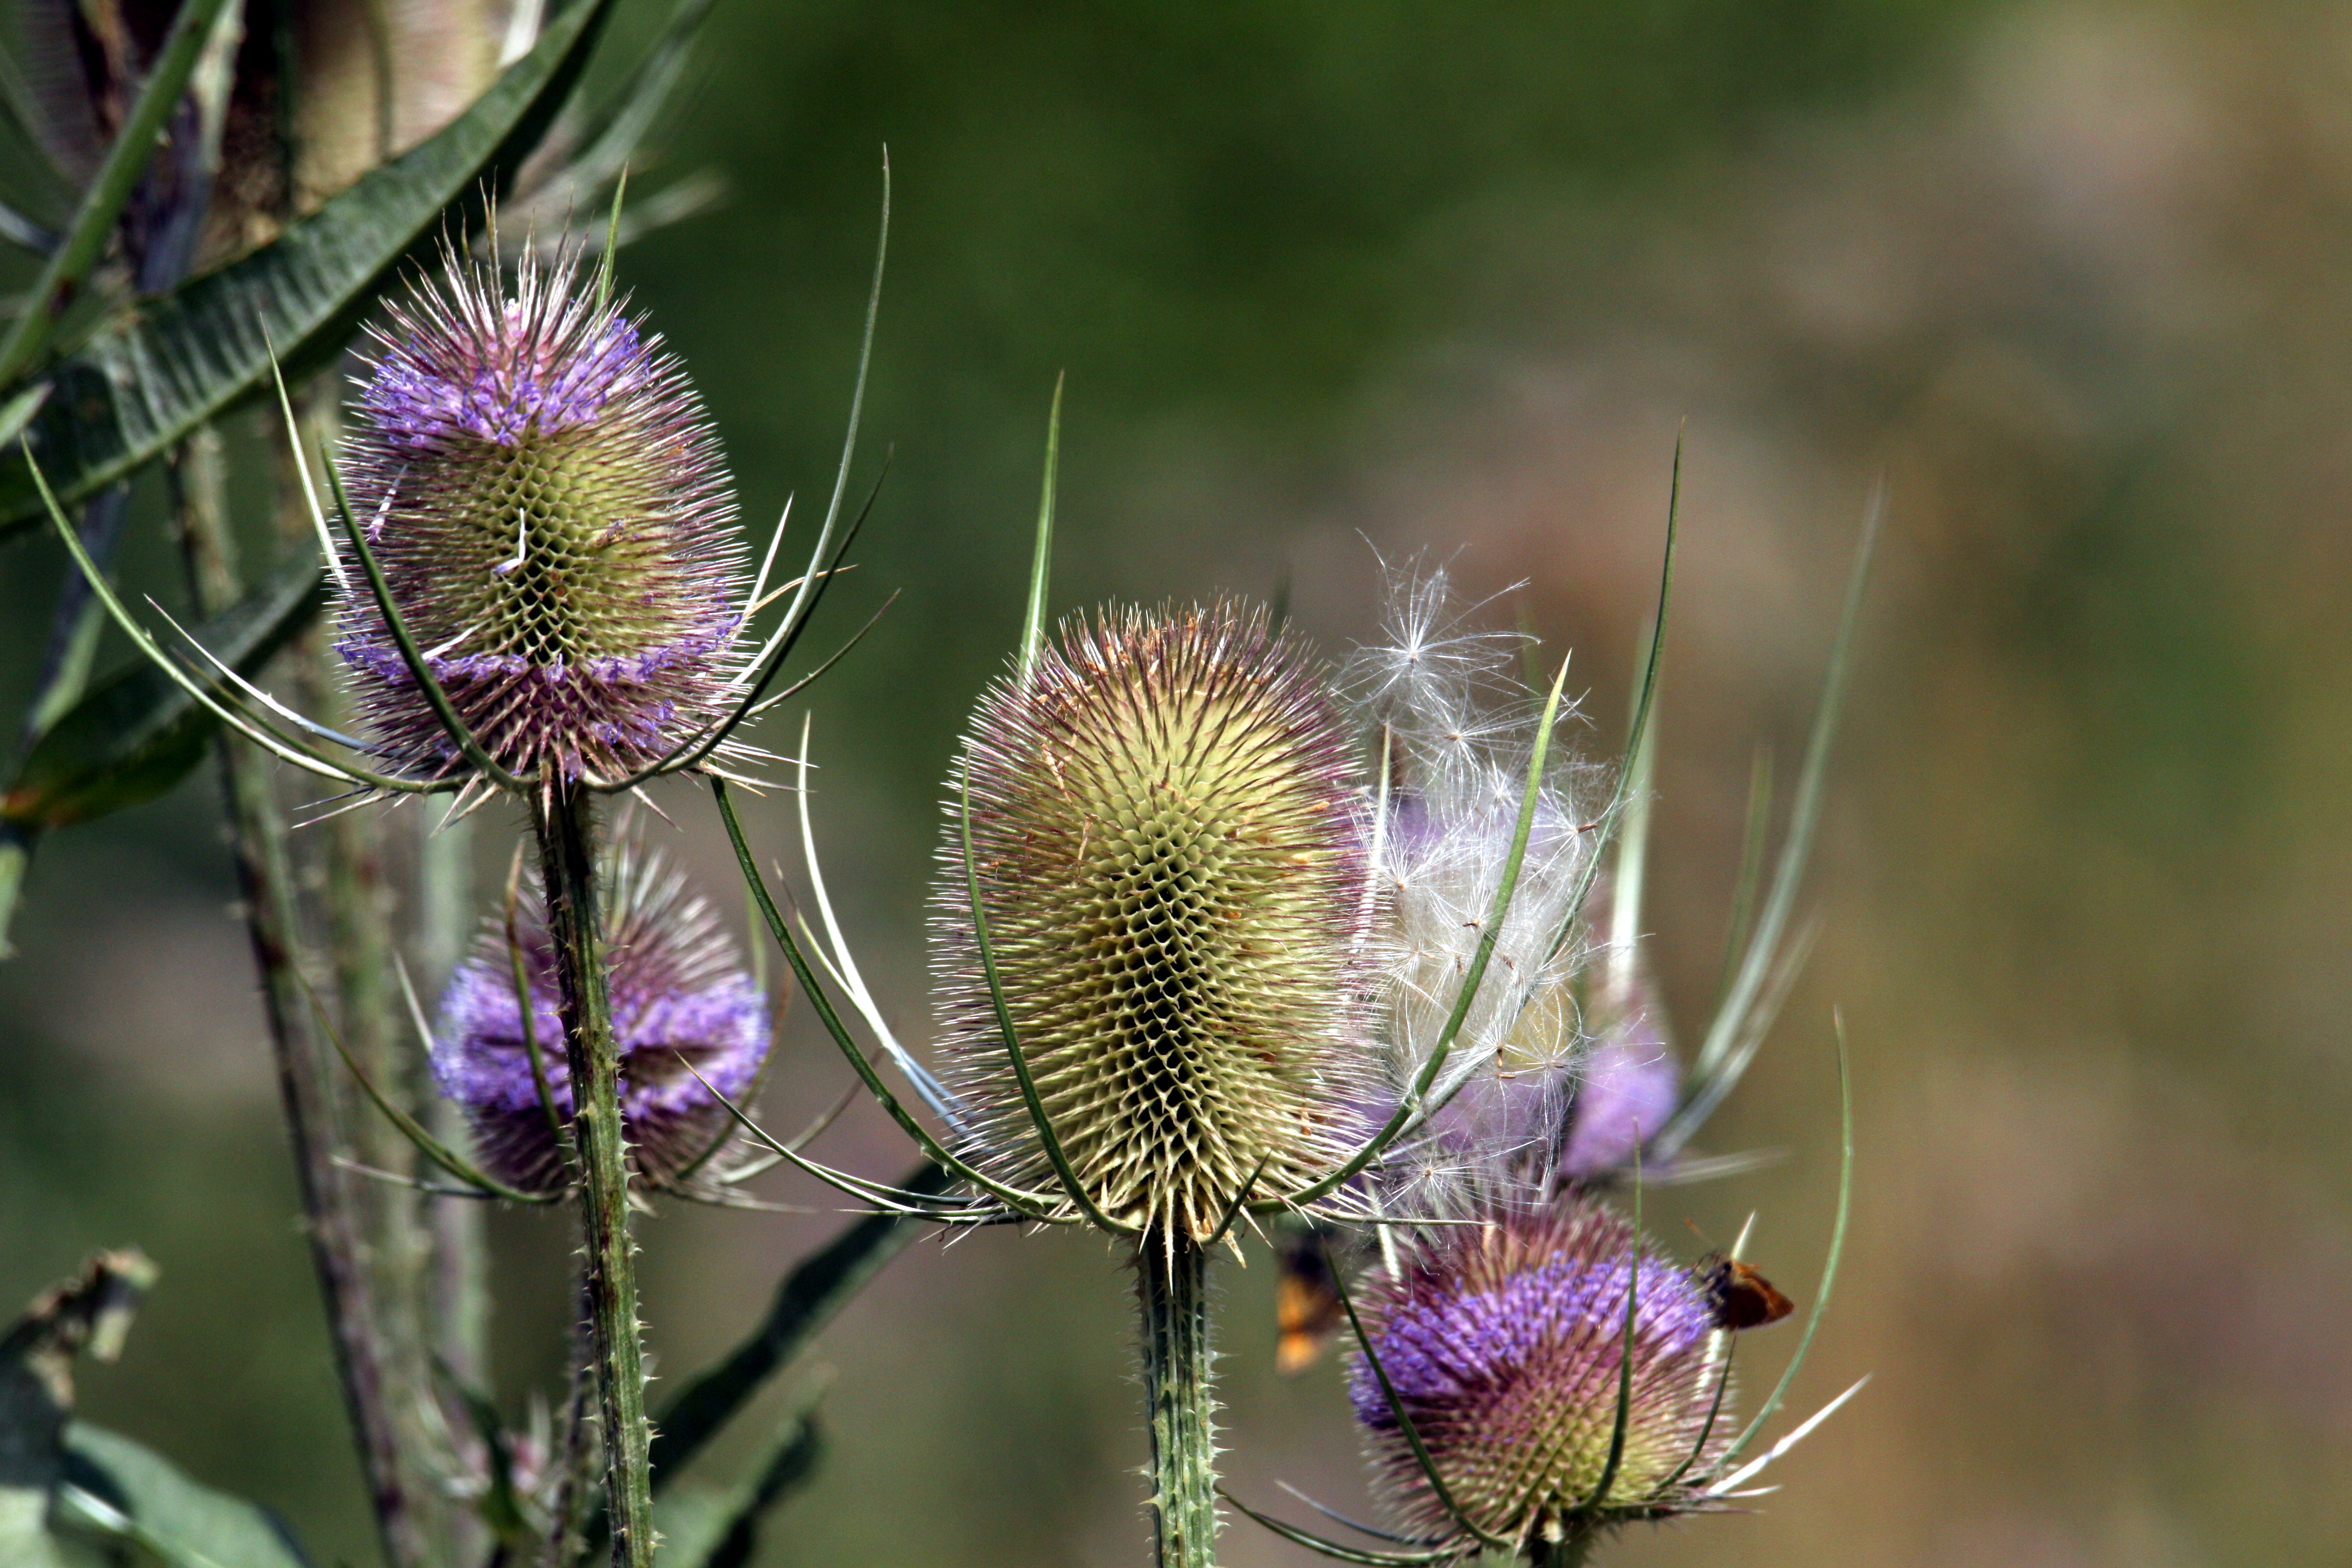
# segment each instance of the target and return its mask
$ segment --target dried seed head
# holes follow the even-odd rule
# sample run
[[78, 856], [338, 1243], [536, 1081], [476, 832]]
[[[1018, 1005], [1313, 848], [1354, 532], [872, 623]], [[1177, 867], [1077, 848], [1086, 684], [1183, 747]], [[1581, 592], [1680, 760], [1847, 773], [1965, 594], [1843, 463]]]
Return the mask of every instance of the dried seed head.
[[[673, 1174], [698, 1159], [728, 1128], [731, 1117], [710, 1089], [739, 1102], [753, 1087], [771, 1044], [768, 1005], [713, 910], [659, 856], [621, 833], [604, 857], [603, 926], [613, 1023], [620, 1060], [622, 1120], [637, 1169], [656, 1176]], [[532, 1191], [552, 1190], [564, 1179], [565, 1159], [539, 1098], [522, 1028], [503, 915], [488, 921], [473, 953], [454, 973], [441, 1000], [431, 1064], [441, 1088], [468, 1114], [483, 1168], [508, 1184]], [[573, 1106], [562, 1022], [556, 961], [539, 889], [527, 885], [516, 922], [533, 1029], [553, 1104], [567, 1121]]]
[[[1108, 612], [1093, 624], [1067, 623], [1026, 681], [1007, 678], [982, 698], [967, 742], [973, 859], [1008, 1008], [1055, 1133], [1092, 1200], [1114, 1219], [1202, 1238], [1256, 1173], [1261, 1196], [1297, 1189], [1348, 1156], [1363, 1094], [1351, 956], [1362, 886], [1347, 728], [1315, 665], [1257, 613], [1221, 605], [1207, 609]], [[1001, 1180], [1044, 1189], [1055, 1182], [1012, 1073], [974, 946], [957, 812], [959, 782], [951, 778], [934, 950], [946, 1041], [959, 1085], [981, 1113], [971, 1156]]]
[[[382, 349], [362, 389], [348, 445], [353, 510], [383, 566], [394, 602], [433, 673], [486, 752], [509, 772], [616, 779], [652, 764], [721, 714], [737, 669], [740, 559], [727, 473], [699, 403], [675, 361], [615, 308], [599, 306], [569, 264], [547, 269], [526, 257], [510, 299], [493, 267], [453, 264], [447, 286], [421, 282], [377, 337]], [[462, 764], [356, 575], [338, 647], [353, 669], [367, 714], [388, 752], [423, 773], [446, 773]]]
[[[1607, 885], [1589, 881], [1600, 805], [1573, 760], [1547, 765], [1515, 889], [1485, 975], [1435, 1087], [1441, 1106], [1377, 1178], [1399, 1212], [1455, 1212], [1495, 1202], [1540, 1203], [1558, 1180], [1603, 1177], [1631, 1159], [1636, 1142], [1658, 1133], [1675, 1107], [1679, 1072], [1642, 981], [1636, 952], [1595, 947], [1587, 933], [1607, 922]], [[1350, 659], [1349, 683], [1365, 722], [1391, 738], [1391, 780], [1386, 820], [1376, 826], [1381, 889], [1379, 1026], [1385, 1085], [1373, 1110], [1384, 1119], [1432, 1057], [1489, 927], [1522, 806], [1538, 711], [1508, 673], [1516, 638], [1467, 630], [1449, 598], [1444, 572], [1409, 572], [1394, 580], [1384, 637]]]
[[[1666, 1517], [1707, 1506], [1700, 1491], [1710, 1462], [1729, 1441], [1728, 1405], [1709, 1423], [1722, 1373], [1709, 1348], [1716, 1321], [1701, 1280], [1642, 1245], [1638, 1278], [1632, 1265], [1638, 1241], [1631, 1224], [1595, 1200], [1570, 1196], [1540, 1211], [1496, 1210], [1485, 1226], [1439, 1227], [1423, 1234], [1403, 1258], [1401, 1279], [1376, 1274], [1363, 1290], [1366, 1335], [1454, 1500], [1487, 1533], [1517, 1540], [1559, 1542], [1636, 1519]], [[1398, 1512], [1414, 1527], [1444, 1532], [1451, 1522], [1420, 1468], [1369, 1364], [1359, 1352], [1351, 1375], [1350, 1394]], [[1635, 1295], [1633, 1373], [1622, 1456], [1605, 1492], [1599, 1495], [1615, 1429], [1628, 1290]]]

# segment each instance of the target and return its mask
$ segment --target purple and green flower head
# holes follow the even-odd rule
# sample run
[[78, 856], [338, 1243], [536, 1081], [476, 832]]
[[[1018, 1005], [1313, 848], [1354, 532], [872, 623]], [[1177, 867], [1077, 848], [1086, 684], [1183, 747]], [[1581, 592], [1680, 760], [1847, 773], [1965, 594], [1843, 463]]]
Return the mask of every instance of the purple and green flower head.
[[[719, 1097], [740, 1104], [755, 1088], [772, 1039], [769, 1005], [713, 910], [661, 857], [623, 834], [606, 856], [604, 921], [612, 1022], [618, 1049], [622, 1122], [636, 1168], [657, 1180], [675, 1179], [700, 1162], [730, 1126], [731, 1114]], [[547, 1110], [567, 1123], [575, 1105], [564, 1049], [556, 963], [539, 890], [528, 885], [519, 903], [512, 946], [502, 917], [493, 920], [444, 992], [432, 1048], [434, 1076], [469, 1117], [482, 1168], [499, 1180], [528, 1192], [551, 1192], [566, 1181], [569, 1138], [559, 1139]], [[519, 998], [513, 970], [519, 953], [529, 1014]]]
[[[1397, 1274], [1376, 1273], [1360, 1290], [1365, 1336], [1454, 1506], [1483, 1533], [1533, 1548], [1572, 1542], [1634, 1520], [1671, 1517], [1715, 1505], [1706, 1485], [1731, 1436], [1717, 1309], [1705, 1279], [1655, 1252], [1623, 1217], [1596, 1200], [1570, 1194], [1539, 1209], [1496, 1208], [1482, 1225], [1430, 1227], [1402, 1255]], [[1349, 1391], [1391, 1502], [1409, 1527], [1442, 1535], [1459, 1527], [1415, 1455], [1368, 1359], [1358, 1353]], [[1629, 1293], [1633, 1309], [1632, 1374], [1618, 1436]]]
[[[545, 266], [527, 255], [509, 287], [495, 265], [450, 260], [446, 282], [420, 281], [375, 331], [378, 353], [361, 384], [345, 451], [352, 510], [424, 663], [484, 752], [509, 773], [564, 781], [624, 779], [658, 763], [722, 718], [739, 698], [741, 558], [728, 472], [700, 404], [676, 361], [570, 261]], [[373, 600], [362, 590], [345, 598], [339, 645], [383, 752], [425, 777], [464, 766]]]

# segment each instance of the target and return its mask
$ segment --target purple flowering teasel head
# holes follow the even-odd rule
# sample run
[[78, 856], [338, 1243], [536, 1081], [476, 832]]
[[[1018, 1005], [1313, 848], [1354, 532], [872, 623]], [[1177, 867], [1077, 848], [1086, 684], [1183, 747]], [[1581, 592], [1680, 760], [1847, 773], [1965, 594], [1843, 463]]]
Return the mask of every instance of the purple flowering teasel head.
[[[659, 855], [621, 833], [606, 853], [603, 917], [613, 1027], [618, 1048], [622, 1123], [635, 1167], [656, 1181], [677, 1177], [703, 1156], [730, 1126], [731, 1115], [712, 1091], [740, 1104], [755, 1088], [772, 1040], [770, 1007], [715, 912]], [[551, 1192], [565, 1182], [568, 1142], [559, 1141], [539, 1097], [529, 1049], [536, 1042], [551, 1103], [567, 1121], [575, 1105], [564, 1050], [556, 961], [539, 889], [526, 882], [515, 927], [530, 1011], [531, 1039], [526, 1041], [504, 921], [495, 917], [443, 992], [430, 1061], [439, 1087], [467, 1112], [483, 1169], [526, 1192]]]
[[[345, 450], [352, 512], [382, 565], [392, 600], [436, 679], [489, 758], [510, 773], [552, 782], [618, 781], [656, 763], [724, 716], [744, 660], [739, 647], [742, 563], [729, 476], [702, 407], [676, 360], [566, 261], [548, 267], [526, 253], [509, 291], [495, 265], [449, 259], [446, 282], [419, 281], [374, 333], [379, 351], [361, 384]], [[344, 598], [339, 643], [380, 746], [418, 775], [445, 776], [464, 766], [365, 587]]]
[[[1639, 1242], [1632, 1224], [1595, 1199], [1570, 1194], [1539, 1209], [1497, 1208], [1484, 1225], [1429, 1228], [1403, 1251], [1396, 1274], [1375, 1273], [1361, 1289], [1364, 1333], [1454, 1504], [1487, 1535], [1526, 1543], [1570, 1542], [1634, 1520], [1664, 1518], [1716, 1506], [1706, 1488], [1732, 1426], [1716, 1317], [1704, 1280]], [[1350, 1372], [1350, 1396], [1394, 1510], [1409, 1528], [1444, 1535], [1454, 1523], [1420, 1466], [1369, 1363], [1360, 1350]], [[1633, 1366], [1622, 1456], [1612, 1473], [1629, 1289], [1634, 1297]]]

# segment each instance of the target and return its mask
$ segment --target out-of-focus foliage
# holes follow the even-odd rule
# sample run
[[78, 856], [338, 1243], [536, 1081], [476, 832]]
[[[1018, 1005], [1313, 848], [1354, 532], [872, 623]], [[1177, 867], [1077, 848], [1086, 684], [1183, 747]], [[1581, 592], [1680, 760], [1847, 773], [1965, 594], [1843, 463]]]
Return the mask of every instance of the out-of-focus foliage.
[[[218, 725], [180, 686], [145, 659], [138, 658], [100, 681], [33, 742], [0, 802], [0, 817], [27, 832], [59, 827], [142, 804], [176, 784], [205, 756]], [[319, 606], [324, 574], [313, 561], [298, 561], [215, 620], [190, 629], [195, 642], [220, 662], [249, 677], [310, 621]]]

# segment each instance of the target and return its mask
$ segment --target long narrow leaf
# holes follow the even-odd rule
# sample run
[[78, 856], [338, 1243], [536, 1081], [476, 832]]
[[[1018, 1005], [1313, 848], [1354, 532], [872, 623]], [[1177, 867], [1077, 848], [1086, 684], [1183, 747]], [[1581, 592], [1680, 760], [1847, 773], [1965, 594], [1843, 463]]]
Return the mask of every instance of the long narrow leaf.
[[1385, 1552], [1347, 1546], [1255, 1510], [1220, 1485], [1218, 1496], [1249, 1518], [1277, 1536], [1339, 1562], [1393, 1568], [1433, 1568], [1437, 1565], [1462, 1562], [1472, 1548], [1466, 1540], [1463, 1546], [1416, 1552]]
[[656, 1502], [655, 1520], [661, 1537], [661, 1568], [705, 1568], [745, 1563], [756, 1542], [760, 1518], [814, 1472], [824, 1445], [814, 1408], [822, 1384], [798, 1396], [751, 1455], [736, 1480], [718, 1487], [697, 1483], [669, 1489]]
[[1715, 1010], [1719, 1011], [1736, 976], [1755, 911], [1768, 838], [1773, 768], [1771, 749], [1759, 744], [1751, 764], [1750, 783], [1744, 823], [1738, 871], [1732, 900], [1720, 973], [1716, 989]]
[[[781, 1282], [766, 1315], [752, 1333], [718, 1363], [689, 1379], [657, 1415], [650, 1458], [657, 1488], [698, 1454], [761, 1391], [769, 1377], [793, 1359], [867, 1282], [915, 1238], [925, 1221], [907, 1215], [870, 1215], [850, 1225], [819, 1250], [803, 1258]], [[928, 1195], [945, 1194], [953, 1183], [943, 1167], [926, 1162], [898, 1184], [905, 1191]]]
[[[266, 383], [274, 342], [290, 364], [314, 365], [339, 351], [386, 279], [406, 258], [425, 255], [439, 226], [469, 227], [481, 199], [503, 188], [570, 91], [612, 6], [612, 0], [580, 0], [549, 21], [538, 44], [449, 125], [394, 162], [375, 169], [252, 256], [184, 284], [100, 331], [49, 377], [56, 393], [34, 426], [35, 444], [51, 470], [59, 497], [74, 501], [153, 459]], [[0, 536], [29, 525], [40, 510], [39, 496], [22, 458], [0, 456]]]
[[[813, 715], [803, 714], [794, 791], [803, 850], [813, 898], [838, 966], [827, 960], [827, 966], [898, 1068], [928, 1105], [952, 1131], [961, 1131], [964, 1121], [961, 1110], [934, 1076], [899, 1043], [867, 987], [835, 914], [817, 853], [809, 804], [811, 793], [809, 777]], [[812, 933], [811, 945], [822, 962], [825, 953]], [[755, 943], [755, 950], [764, 962], [765, 947]]]
[[[0, 800], [0, 817], [19, 825], [47, 829], [84, 821], [151, 800], [166, 792], [202, 761], [216, 721], [155, 664], [141, 657], [96, 684], [47, 730], [29, 752]], [[296, 562], [229, 608], [194, 629], [191, 640], [228, 668], [252, 675], [317, 613], [321, 598], [321, 576], [314, 563]]]
[[176, 105], [228, 0], [185, 0], [157, 52], [155, 62], [58, 245], [53, 249], [0, 348], [0, 385], [10, 382], [33, 361], [46, 342], [58, 306], [88, 275], [100, 258], [133, 189], [156, 155], [164, 122]]
[[1808, 860], [1821, 810], [1826, 770], [1851, 669], [1852, 645], [1884, 511], [1884, 492], [1873, 492], [1854, 555], [1828, 667], [1791, 806], [1790, 825], [1767, 899], [1759, 915], [1738, 973], [1714, 1018], [1693, 1066], [1696, 1076], [1706, 1076], [1733, 1048], [1748, 1011], [1766, 984]]
[[1854, 1151], [1853, 1101], [1845, 1031], [1842, 1016], [1835, 1019], [1842, 1119], [1842, 1152], [1838, 1198], [1831, 1241], [1819, 1289], [1796, 1351], [1772, 1393], [1746, 1428], [1727, 1449], [1716, 1466], [1717, 1475], [1730, 1468], [1780, 1407], [1803, 1363], [1829, 1303], [1843, 1252], [1850, 1212]]
[[1606, 851], [1640, 784], [1636, 765], [1646, 746], [1650, 721], [1654, 707], [1669, 617], [1678, 530], [1680, 473], [1684, 443], [1678, 434], [1673, 459], [1668, 511], [1657, 595], [1647, 656], [1637, 685], [1634, 710], [1612, 797], [1600, 818], [1597, 837], [1559, 927], [1547, 952], [1546, 964], [1558, 955], [1580, 923]]
[[723, 779], [713, 778], [710, 784], [740, 868], [772, 934], [792, 965], [796, 979], [836, 1045], [878, 1103], [929, 1157], [978, 1188], [1032, 1218], [1047, 1223], [1061, 1220], [1054, 1199], [1045, 1194], [1027, 1193], [993, 1181], [951, 1153], [898, 1101], [842, 1023], [824, 989], [775, 905], [744, 837]]
[[72, 524], [66, 518], [38, 464], [32, 464], [30, 471], [51, 523], [94, 594], [116, 625], [149, 661], [218, 721], [281, 760], [334, 782], [404, 793], [433, 794], [457, 787], [454, 782], [422, 783], [396, 778], [327, 759], [250, 721], [223, 703], [215, 692], [220, 683], [201, 679], [185, 669], [131, 616], [85, 548]]
[[810, 564], [783, 616], [759, 654], [748, 696], [730, 717], [632, 779], [614, 784], [615, 788], [630, 787], [652, 774], [693, 768], [716, 750], [754, 710], [767, 684], [791, 651], [845, 552], [874, 504], [872, 494], [829, 563], [826, 556], [835, 533], [854, 464], [887, 262], [891, 202], [890, 173], [887, 152], [883, 163], [883, 194], [876, 254], [844, 446], [831, 498], [810, 558]]
[[1066, 375], [1058, 375], [1051, 407], [1042, 489], [1033, 550], [1033, 560], [1020, 647], [1019, 676], [1024, 684], [1028, 680], [1044, 638], [1056, 499], [1060, 424]]

